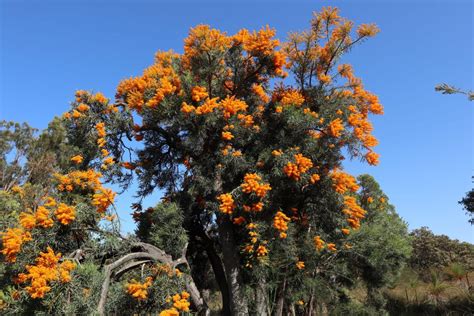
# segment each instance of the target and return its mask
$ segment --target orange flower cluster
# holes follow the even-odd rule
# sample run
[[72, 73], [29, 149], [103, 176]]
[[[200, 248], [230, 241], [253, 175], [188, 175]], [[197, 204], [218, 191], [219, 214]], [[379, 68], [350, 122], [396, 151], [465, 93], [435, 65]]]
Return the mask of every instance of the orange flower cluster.
[[87, 111], [91, 108], [89, 106], [83, 103], [82, 103], [80, 104], [76, 107], [77, 110], [82, 113]]
[[246, 212], [261, 212], [263, 208], [264, 205], [263, 202], [260, 201], [250, 206], [246, 205], [243, 205], [243, 210]]
[[234, 96], [230, 96], [232, 97], [227, 96], [225, 99], [220, 102], [220, 106], [222, 107], [223, 112], [223, 116], [227, 119], [241, 111], [245, 112], [246, 111], [248, 106], [247, 105], [244, 101], [236, 99]]
[[297, 269], [299, 270], [303, 270], [305, 267], [305, 263], [302, 261], [298, 261], [296, 264]]
[[379, 155], [376, 153], [372, 151], [369, 151], [365, 156], [365, 157], [367, 161], [370, 165], [377, 165], [379, 162]]
[[258, 258], [259, 256], [260, 258], [266, 256], [268, 254], [268, 250], [265, 245], [259, 245], [257, 248], [256, 253]]
[[159, 316], [179, 316], [179, 311], [188, 312], [189, 312], [190, 303], [188, 300], [190, 296], [189, 292], [183, 291], [182, 290], [181, 294], [176, 294], [166, 300], [168, 302], [172, 300], [173, 302], [173, 307], [169, 309], [164, 310], [160, 312]]
[[327, 249], [334, 252], [337, 251], [336, 245], [333, 243], [328, 243], [327, 245]]
[[190, 29], [188, 37], [184, 41], [184, 50], [183, 63], [188, 66], [193, 58], [198, 57], [207, 52], [223, 53], [230, 47], [232, 39], [226, 36], [226, 34], [216, 29], [212, 29], [207, 25], [199, 25], [195, 27]]
[[147, 299], [148, 294], [147, 289], [151, 286], [153, 281], [152, 277], [147, 277], [144, 283], [141, 283], [133, 279], [128, 283], [126, 285], [127, 293], [139, 301]]
[[220, 202], [220, 206], [219, 207], [220, 211], [224, 213], [225, 214], [232, 214], [235, 207], [234, 200], [231, 194], [229, 193], [224, 193], [226, 194], [222, 194], [217, 198]]
[[198, 102], [199, 102], [208, 98], [208, 96], [207, 89], [204, 87], [197, 86], [193, 87], [191, 92], [192, 100]]
[[269, 184], [267, 183], [261, 183], [261, 179], [262, 180], [260, 176], [254, 173], [251, 174], [247, 173], [244, 177], [244, 181], [241, 185], [242, 191], [245, 193], [249, 194], [253, 192], [258, 196], [258, 197], [263, 198], [271, 188]]
[[63, 225], [69, 225], [75, 218], [75, 209], [73, 206], [69, 206], [63, 203], [60, 203], [54, 213], [58, 221]]
[[331, 174], [330, 176], [333, 182], [333, 187], [335, 191], [341, 194], [343, 194], [349, 190], [353, 192], [355, 192], [360, 188], [357, 184], [356, 179], [352, 176], [339, 170], [334, 170]]
[[[155, 56], [155, 63], [144, 71], [142, 77], [130, 78], [122, 81], [118, 87], [116, 97], [127, 103], [130, 108], [135, 110], [140, 113], [145, 105], [149, 107], [157, 107], [167, 96], [179, 93], [181, 85], [179, 78], [172, 66], [172, 61], [180, 56], [171, 51], [165, 52], [158, 51]], [[145, 92], [154, 91], [154, 94], [150, 99]]]
[[73, 191], [75, 188], [84, 190], [86, 189], [90, 189], [94, 190], [101, 187], [100, 177], [103, 175], [91, 169], [90, 169], [86, 171], [77, 170], [63, 175], [59, 174], [55, 174], [56, 179], [59, 181], [58, 188], [59, 191]]
[[284, 92], [283, 92], [281, 96], [280, 105], [285, 106], [293, 105], [298, 107], [302, 105], [305, 101], [304, 97], [298, 91], [294, 90], [288, 90]]
[[287, 237], [288, 223], [290, 222], [290, 218], [280, 211], [278, 211], [275, 216], [273, 222], [273, 227], [279, 231], [280, 233], [280, 238], [284, 238], [283, 239]]
[[344, 126], [342, 120], [339, 118], [336, 119], [330, 122], [327, 128], [327, 134], [334, 137], [340, 137], [343, 130], [344, 130]]
[[19, 216], [19, 221], [21, 226], [27, 230], [29, 230], [33, 229], [36, 225], [36, 219], [35, 215], [31, 213], [21, 212]]
[[21, 249], [22, 244], [32, 240], [32, 237], [30, 233], [20, 228], [10, 228], [1, 233], [2, 240], [2, 244], [3, 248], [2, 248], [1, 252], [5, 257], [7, 262], [11, 262], [12, 263], [16, 261], [16, 258]]
[[251, 33], [245, 29], [240, 30], [233, 38], [235, 42], [242, 45], [244, 49], [252, 56], [271, 55], [274, 51], [280, 44], [279, 40], [273, 38], [277, 32], [273, 29], [269, 28], [269, 26], [265, 26], [267, 27], [258, 31], [259, 32], [254, 31]]
[[51, 203], [47, 203], [43, 206], [38, 206], [38, 207], [35, 214], [36, 222], [37, 225], [43, 227], [43, 228], [47, 228], [52, 227], [54, 222], [53, 221], [50, 217], [50, 211], [45, 207], [48, 206], [55, 206], [57, 204], [56, 203], [51, 197], [49, 201], [53, 201], [55, 203], [51, 205]]
[[83, 161], [83, 157], [80, 155], [75, 155], [77, 156], [73, 156], [71, 159], [71, 161], [75, 163], [76, 164], [81, 164]]
[[312, 174], [310, 178], [310, 183], [313, 184], [314, 184], [320, 180], [320, 176], [317, 174]]
[[320, 236], [315, 236], [314, 239], [314, 243], [317, 250], [319, 251], [323, 249], [324, 249], [326, 243], [322, 240]]
[[256, 94], [262, 102], [266, 104], [267, 103], [270, 101], [270, 97], [267, 94], [261, 84], [253, 84], [251, 88], [252, 92]]
[[97, 212], [104, 214], [108, 207], [114, 203], [114, 198], [115, 200], [116, 193], [110, 189], [101, 187], [96, 192], [93, 196], [92, 206], [93, 205], [97, 207]]
[[70, 273], [77, 265], [71, 261], [67, 260], [60, 263], [59, 262], [61, 258], [61, 253], [55, 254], [53, 250], [49, 246], [46, 252], [41, 252], [39, 256], [36, 260], [36, 265], [26, 265], [27, 273], [22, 273], [17, 276], [20, 283], [24, 283], [30, 280], [30, 285], [25, 288], [32, 298], [43, 298], [45, 294], [49, 292], [51, 289], [50, 283], [58, 280], [64, 283], [70, 282], [71, 278]]
[[229, 141], [233, 139], [234, 137], [232, 133], [228, 131], [224, 131], [221, 133], [221, 137], [224, 141], [225, 140]]
[[372, 37], [376, 35], [380, 30], [378, 28], [375, 24], [362, 24], [358, 27], [357, 32], [357, 34], [361, 37]]
[[366, 211], [359, 206], [355, 197], [349, 196], [345, 196], [344, 198], [344, 202], [345, 208], [343, 209], [343, 213], [349, 217], [347, 220], [348, 224], [353, 228], [356, 229], [360, 228], [360, 220], [364, 218], [366, 213]]
[[301, 154], [296, 154], [294, 155], [295, 161], [295, 163], [289, 162], [284, 166], [283, 171], [288, 177], [294, 179], [292, 180], [298, 181], [301, 179], [301, 175], [305, 173], [311, 168], [313, 167], [313, 164], [310, 158], [305, 157]]

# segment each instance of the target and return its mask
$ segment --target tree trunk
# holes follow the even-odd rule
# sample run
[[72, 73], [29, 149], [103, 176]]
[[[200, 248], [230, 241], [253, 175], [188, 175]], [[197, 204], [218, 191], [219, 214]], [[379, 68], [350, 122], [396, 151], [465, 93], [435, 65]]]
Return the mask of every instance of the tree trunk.
[[268, 316], [267, 310], [268, 308], [267, 298], [266, 285], [265, 279], [261, 279], [259, 283], [257, 284], [256, 289], [256, 296], [256, 312], [258, 316]]
[[224, 268], [221, 260], [215, 249], [213, 240], [201, 229], [196, 232], [206, 252], [207, 256], [209, 260], [214, 273], [215, 279], [219, 287], [221, 293], [223, 306], [221, 312], [223, 316], [227, 316], [231, 315], [230, 296], [228, 284]]
[[222, 247], [223, 257], [223, 264], [224, 264], [227, 281], [230, 297], [230, 301], [231, 315], [236, 316], [242, 316], [249, 315], [248, 308], [248, 303], [245, 298], [243, 291], [240, 270], [240, 259], [238, 246], [236, 245], [233, 234], [233, 225], [229, 219], [224, 215], [219, 214], [218, 219], [219, 240]]
[[275, 316], [282, 316], [283, 314], [284, 303], [286, 287], [286, 281], [287, 283], [286, 276], [285, 276], [283, 280], [283, 282], [280, 286], [278, 292], [278, 296], [276, 304]]

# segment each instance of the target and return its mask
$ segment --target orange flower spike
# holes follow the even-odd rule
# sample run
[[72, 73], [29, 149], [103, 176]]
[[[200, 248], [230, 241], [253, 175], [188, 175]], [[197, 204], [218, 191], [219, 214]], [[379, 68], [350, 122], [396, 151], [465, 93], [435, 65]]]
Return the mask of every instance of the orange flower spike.
[[101, 138], [104, 138], [106, 135], [105, 127], [105, 123], [101, 122], [100, 122], [98, 123], [97, 123], [95, 127], [98, 135], [100, 139]]
[[285, 238], [287, 237], [286, 232], [288, 229], [288, 223], [290, 222], [290, 218], [280, 211], [278, 211], [275, 216], [273, 222], [273, 227], [279, 231], [280, 233], [280, 238]]
[[234, 200], [231, 194], [229, 193], [224, 193], [226, 194], [222, 194], [217, 198], [220, 202], [220, 206], [219, 207], [220, 211], [224, 213], [225, 214], [232, 214], [235, 207]]

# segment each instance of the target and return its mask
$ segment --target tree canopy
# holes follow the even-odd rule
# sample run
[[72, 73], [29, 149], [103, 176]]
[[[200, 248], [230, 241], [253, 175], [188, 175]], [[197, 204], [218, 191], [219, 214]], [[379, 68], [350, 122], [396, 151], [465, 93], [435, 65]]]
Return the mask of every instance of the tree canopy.
[[[339, 16], [338, 9], [329, 7], [315, 14], [307, 31], [291, 34], [283, 43], [275, 37], [276, 31], [268, 26], [257, 31], [241, 30], [232, 36], [204, 24], [192, 28], [184, 42], [184, 54], [159, 50], [152, 65], [140, 75], [119, 82], [114, 101], [99, 93], [78, 90], [69, 110], [37, 138], [30, 127], [5, 123], [1, 126], [2, 176], [2, 213], [13, 215], [3, 224], [2, 253], [8, 265], [3, 265], [3, 303], [8, 313], [41, 313], [48, 314], [77, 313], [158, 312], [162, 315], [176, 315], [193, 310], [202, 314], [208, 311], [205, 290], [217, 287], [222, 299], [222, 311], [224, 315], [312, 314], [318, 308], [322, 309], [360, 279], [372, 290], [370, 298], [376, 300], [376, 289], [394, 279], [410, 252], [406, 224], [397, 216], [387, 197], [370, 176], [354, 177], [343, 170], [343, 159], [357, 159], [377, 166], [380, 157], [373, 150], [377, 143], [369, 116], [384, 114], [378, 97], [366, 89], [349, 64], [340, 63], [342, 56], [360, 42], [377, 34], [378, 28], [372, 24], [362, 24], [353, 31], [353, 22]], [[137, 229], [134, 236], [122, 236], [114, 203], [116, 193], [106, 186], [113, 183], [127, 190], [134, 181], [139, 182], [138, 199], [133, 206]], [[141, 199], [159, 189], [164, 191], [164, 198], [156, 207], [143, 209]]]

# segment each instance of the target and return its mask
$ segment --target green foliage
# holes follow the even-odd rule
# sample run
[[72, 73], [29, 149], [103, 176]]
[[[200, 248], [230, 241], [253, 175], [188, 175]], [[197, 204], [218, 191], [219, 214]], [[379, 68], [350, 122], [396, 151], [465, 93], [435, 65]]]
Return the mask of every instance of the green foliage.
[[182, 252], [187, 243], [187, 234], [183, 226], [183, 216], [181, 211], [175, 203], [166, 203], [164, 202], [157, 205], [156, 207], [147, 209], [147, 211], [139, 214], [137, 220], [136, 236], [142, 241], [149, 243], [158, 247], [175, 258], [179, 258], [182, 254]]

